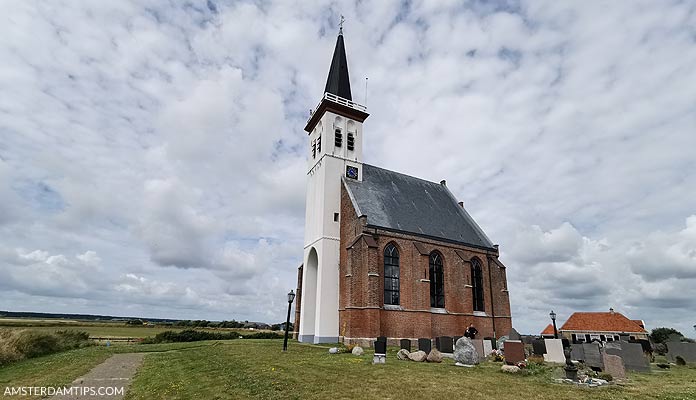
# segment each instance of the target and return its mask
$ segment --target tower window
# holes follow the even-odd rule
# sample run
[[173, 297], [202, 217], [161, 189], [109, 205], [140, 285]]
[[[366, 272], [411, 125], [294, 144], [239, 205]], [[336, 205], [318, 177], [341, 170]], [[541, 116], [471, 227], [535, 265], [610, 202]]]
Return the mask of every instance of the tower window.
[[399, 275], [400, 277], [399, 264], [399, 254], [397, 248], [391, 243], [384, 249], [384, 304], [391, 305], [399, 305], [400, 301], [399, 296], [400, 292]]
[[478, 258], [471, 259], [472, 292], [473, 298], [473, 311], [485, 311], [484, 307], [483, 276], [481, 264]]
[[313, 141], [312, 142], [312, 157], [315, 158], [316, 158], [316, 148], [317, 148], [316, 144], [316, 140], [315, 140]]
[[320, 133], [317, 139], [317, 153], [321, 154], [321, 135]]
[[347, 148], [349, 151], [353, 151], [354, 149], [354, 134], [350, 132], [347, 135]]
[[336, 129], [335, 132], [335, 147], [340, 148], [342, 145], [342, 134], [340, 129]]
[[431, 307], [436, 308], [444, 308], [445, 304], [444, 300], [443, 264], [441, 255], [437, 252], [430, 253], [429, 262], [430, 294]]
[[334, 222], [339, 222], [339, 213], [334, 213], [333, 216]]

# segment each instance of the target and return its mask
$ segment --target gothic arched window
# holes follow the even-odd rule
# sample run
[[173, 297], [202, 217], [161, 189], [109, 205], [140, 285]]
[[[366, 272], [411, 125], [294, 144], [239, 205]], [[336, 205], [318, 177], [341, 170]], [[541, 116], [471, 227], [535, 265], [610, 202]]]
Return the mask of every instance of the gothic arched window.
[[386, 246], [384, 253], [384, 304], [391, 305], [400, 305], [400, 282], [399, 259], [399, 253], [396, 247], [391, 243]]
[[481, 264], [478, 258], [473, 258], [471, 261], [471, 279], [473, 302], [473, 311], [484, 311], [484, 301], [483, 278], [483, 274]]
[[431, 307], [438, 308], [445, 308], [443, 272], [443, 267], [442, 256], [437, 252], [430, 253], [429, 262], [430, 295]]

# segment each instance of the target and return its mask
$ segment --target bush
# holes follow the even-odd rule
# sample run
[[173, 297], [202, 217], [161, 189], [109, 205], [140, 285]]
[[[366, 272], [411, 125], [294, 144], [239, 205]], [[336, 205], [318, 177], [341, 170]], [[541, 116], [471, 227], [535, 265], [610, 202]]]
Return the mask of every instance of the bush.
[[244, 336], [244, 339], [277, 339], [284, 338], [284, 334], [280, 334], [275, 332], [256, 332], [256, 333], [249, 335]]
[[162, 343], [185, 342], [189, 342], [209, 340], [229, 340], [239, 338], [239, 334], [235, 332], [217, 333], [189, 329], [177, 332], [175, 331], [166, 331], [158, 334], [152, 338], [145, 339], [142, 343]]
[[69, 330], [51, 333], [28, 330], [7, 330], [0, 333], [0, 365], [27, 358], [37, 357], [54, 353], [87, 346], [92, 344], [89, 340], [89, 333]]

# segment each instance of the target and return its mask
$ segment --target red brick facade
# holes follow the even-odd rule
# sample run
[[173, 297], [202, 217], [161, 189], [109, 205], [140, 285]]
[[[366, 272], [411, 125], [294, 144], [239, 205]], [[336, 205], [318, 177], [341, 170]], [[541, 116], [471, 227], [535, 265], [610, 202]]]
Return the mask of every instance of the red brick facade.
[[[498, 260], [498, 252], [376, 228], [368, 227], [366, 219], [358, 217], [346, 189], [342, 187], [341, 202], [340, 237], [341, 241], [339, 275], [339, 334], [345, 342], [367, 344], [379, 336], [386, 336], [393, 345], [400, 339], [434, 338], [440, 336], [462, 336], [471, 322], [478, 329], [480, 337], [499, 337], [508, 333], [511, 328], [511, 320], [505, 268]], [[400, 304], [396, 306], [383, 305], [384, 281], [383, 275], [384, 249], [391, 242], [399, 250], [400, 280]], [[437, 251], [442, 255], [443, 263], [445, 303], [444, 309], [430, 309], [429, 253]], [[471, 260], [475, 257], [479, 258], [483, 273], [484, 303], [485, 312], [474, 312], [471, 282]]]

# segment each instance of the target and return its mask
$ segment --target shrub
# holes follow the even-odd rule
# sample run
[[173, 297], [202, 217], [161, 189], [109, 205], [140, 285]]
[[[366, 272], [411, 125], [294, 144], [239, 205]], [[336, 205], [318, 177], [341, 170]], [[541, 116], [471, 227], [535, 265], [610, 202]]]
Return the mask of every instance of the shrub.
[[0, 365], [27, 358], [32, 358], [72, 349], [83, 347], [90, 345], [89, 336], [86, 332], [70, 331], [59, 331], [52, 333], [27, 330], [7, 330], [0, 333]]
[[275, 332], [256, 332], [256, 333], [249, 335], [244, 336], [244, 339], [279, 339], [284, 337], [284, 334], [280, 334]]
[[175, 331], [166, 331], [158, 334], [152, 338], [145, 339], [142, 343], [162, 343], [185, 342], [190, 342], [208, 340], [229, 340], [237, 338], [239, 336], [237, 332], [216, 333], [189, 329], [177, 332]]

